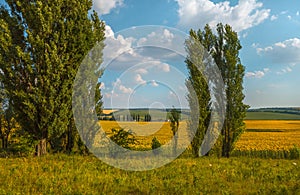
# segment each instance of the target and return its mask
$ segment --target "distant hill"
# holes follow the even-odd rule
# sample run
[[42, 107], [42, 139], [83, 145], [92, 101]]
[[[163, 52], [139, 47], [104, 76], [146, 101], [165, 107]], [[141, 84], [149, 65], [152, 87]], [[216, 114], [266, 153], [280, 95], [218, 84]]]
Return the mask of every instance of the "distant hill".
[[298, 107], [279, 107], [277, 108], [268, 108], [250, 109], [248, 110], [246, 118], [248, 120], [300, 120], [300, 108]]

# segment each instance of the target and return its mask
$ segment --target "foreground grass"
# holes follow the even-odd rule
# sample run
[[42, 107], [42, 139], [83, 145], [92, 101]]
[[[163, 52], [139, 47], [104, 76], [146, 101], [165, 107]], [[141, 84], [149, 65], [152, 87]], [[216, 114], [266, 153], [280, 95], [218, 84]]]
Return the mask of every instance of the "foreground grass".
[[300, 194], [300, 161], [256, 159], [244, 158], [216, 159], [218, 158], [180, 158], [165, 166], [154, 170], [143, 172], [133, 172], [120, 170], [109, 166], [103, 163], [94, 157], [86, 156], [49, 155], [41, 158], [16, 158], [0, 159], [0, 194], [209, 194]]

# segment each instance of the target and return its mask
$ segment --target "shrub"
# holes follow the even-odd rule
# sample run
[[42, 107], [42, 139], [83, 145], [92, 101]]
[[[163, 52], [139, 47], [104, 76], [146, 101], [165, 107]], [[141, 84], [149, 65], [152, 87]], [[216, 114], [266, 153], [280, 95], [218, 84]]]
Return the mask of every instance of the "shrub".
[[[137, 141], [132, 132], [131, 131], [131, 130], [126, 131], [126, 130], [122, 128], [118, 129], [114, 128], [112, 130], [113, 135], [109, 137], [111, 138], [110, 139], [118, 145], [126, 149], [130, 149], [131, 147], [132, 146], [137, 143]], [[118, 148], [113, 147], [111, 148], [110, 149], [110, 153], [112, 156], [116, 156], [120, 151], [116, 149]]]
[[151, 144], [152, 148], [154, 154], [158, 154], [158, 150], [154, 150], [160, 147], [161, 145], [161, 144], [155, 136], [152, 140], [152, 146]]

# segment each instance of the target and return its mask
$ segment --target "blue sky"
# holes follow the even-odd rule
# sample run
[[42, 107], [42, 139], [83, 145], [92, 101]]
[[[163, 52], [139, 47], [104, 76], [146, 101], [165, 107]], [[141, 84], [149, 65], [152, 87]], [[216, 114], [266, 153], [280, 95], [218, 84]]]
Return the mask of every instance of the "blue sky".
[[[182, 40], [191, 28], [196, 29], [202, 28], [207, 23], [213, 26], [220, 22], [230, 24], [238, 33], [243, 48], [240, 52], [241, 63], [246, 67], [246, 73], [244, 81], [245, 93], [245, 103], [253, 107], [299, 106], [300, 91], [297, 86], [300, 82], [300, 0], [268, 0], [235, 0], [231, 1], [209, 0], [94, 0], [94, 8], [107, 25], [106, 32], [106, 41], [105, 62], [112, 62], [106, 66], [106, 70], [101, 80], [103, 82], [102, 89], [105, 107], [169, 107], [173, 105], [187, 107], [185, 83], [187, 72], [184, 62], [184, 56], [179, 47], [184, 47]], [[158, 26], [138, 27], [144, 25], [156, 25]]]
[[[141, 1], [135, 0], [116, 0], [114, 6], [104, 14], [101, 14], [101, 3], [103, 6], [105, 1], [95, 1], [95, 7], [101, 15], [101, 17], [111, 29], [115, 32], [134, 26], [147, 25], [161, 25], [176, 28], [186, 33], [192, 28], [197, 29], [202, 28], [207, 22], [213, 26], [219, 22], [228, 23], [238, 32], [243, 49], [239, 52], [242, 63], [246, 68], [246, 73], [244, 81], [245, 93], [246, 97], [244, 102], [253, 107], [300, 106], [299, 98], [300, 96], [300, 91], [297, 86], [300, 81], [299, 75], [300, 71], [300, 1], [292, 0], [283, 1], [279, 0], [268, 1], [264, 0], [237, 0], [233, 1], [185, 0], [145, 0]], [[149, 96], [145, 92], [143, 96]]]

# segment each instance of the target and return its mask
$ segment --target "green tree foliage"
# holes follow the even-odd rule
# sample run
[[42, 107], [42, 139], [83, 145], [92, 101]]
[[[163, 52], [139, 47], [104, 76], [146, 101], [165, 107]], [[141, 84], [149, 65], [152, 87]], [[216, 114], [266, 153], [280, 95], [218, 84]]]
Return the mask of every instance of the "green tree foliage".
[[15, 112], [17, 119], [21, 126], [37, 143], [37, 155], [42, 155], [46, 153], [46, 144], [49, 142], [53, 149], [58, 150], [71, 150], [75, 142], [73, 138], [77, 137], [75, 127], [72, 121], [72, 95], [73, 83], [79, 66], [89, 50], [93, 48], [96, 43], [104, 40], [104, 23], [100, 21], [95, 11], [91, 16], [89, 12], [92, 6], [92, 0], [86, 0], [81, 1], [71, 0], [54, 0], [50, 1], [34, 0], [29, 1], [7, 0], [8, 10], [3, 7], [0, 10], [0, 67], [2, 71], [1, 79], [5, 86]]
[[151, 122], [152, 119], [150, 114], [146, 114], [144, 118], [144, 121], [147, 122]]
[[[109, 138], [119, 146], [126, 149], [130, 149], [134, 144], [138, 143], [131, 130], [128, 130], [128, 131], [122, 128], [116, 129], [118, 128], [113, 128], [112, 130], [112, 134]], [[110, 153], [110, 154], [112, 157], [116, 157], [120, 152], [125, 152], [120, 148], [118, 148], [114, 146], [110, 148], [109, 147]]]
[[173, 155], [176, 155], [177, 144], [178, 140], [178, 135], [177, 133], [179, 128], [181, 115], [181, 112], [174, 107], [173, 107], [170, 112], [169, 118], [170, 122], [171, 131], [172, 131], [174, 138], [174, 144], [173, 151]]
[[[211, 113], [210, 106], [211, 99], [209, 91], [209, 87], [206, 79], [203, 74], [206, 68], [203, 62], [204, 54], [204, 48], [199, 47], [203, 41], [204, 37], [200, 30], [197, 34], [195, 31], [191, 30], [190, 33], [190, 38], [186, 42], [186, 48], [188, 55], [185, 62], [186, 62], [189, 73], [188, 79], [186, 83], [189, 93], [187, 97], [191, 111], [191, 118], [188, 124], [188, 128], [191, 130], [196, 128], [195, 134], [190, 135], [194, 137], [191, 144], [193, 156], [198, 157], [199, 155], [199, 149], [203, 140], [208, 127]], [[209, 39], [206, 42], [207, 46], [211, 47]], [[204, 36], [210, 39], [210, 36]]]
[[[239, 55], [239, 50], [242, 48], [239, 41], [237, 33], [233, 31], [229, 25], [218, 24], [216, 36], [213, 34], [211, 29], [207, 24], [203, 31], [199, 30], [196, 32], [193, 30], [190, 31], [190, 40], [187, 41], [187, 46], [188, 56], [186, 61], [190, 76], [187, 85], [189, 88], [193, 87], [198, 98], [199, 110], [199, 124], [195, 138], [192, 143], [193, 153], [197, 155], [197, 148], [199, 148], [204, 135], [207, 131], [211, 114], [211, 104], [210, 106], [211, 99], [209, 92], [209, 80], [207, 83], [201, 72], [206, 70], [205, 65], [200, 61], [203, 61], [204, 55], [203, 51], [196, 51], [192, 44], [193, 42], [199, 42], [212, 56], [221, 73], [225, 85], [226, 101], [226, 109], [224, 126], [222, 128], [219, 142], [222, 143], [216, 145], [221, 151], [221, 155], [225, 157], [229, 157], [234, 145], [244, 130], [245, 126], [243, 121], [245, 117], [248, 106], [243, 103], [244, 98], [243, 89], [243, 81], [245, 69], [240, 60]], [[192, 96], [190, 89], [189, 101], [191, 106], [196, 103]], [[214, 86], [214, 90], [216, 91], [220, 90], [218, 86]]]
[[5, 91], [3, 84], [1, 84], [0, 89], [0, 136], [2, 149], [8, 149], [10, 138], [18, 126], [14, 117], [14, 113], [11, 105], [9, 102], [9, 100]]
[[124, 148], [129, 149], [130, 149], [130, 145], [132, 145], [136, 143], [137, 141], [134, 136], [131, 132], [131, 130], [127, 131], [124, 129], [119, 129], [113, 128], [112, 131], [113, 136], [110, 136], [110, 139], [116, 143], [118, 145]]
[[230, 156], [230, 152], [234, 149], [234, 145], [240, 136], [244, 131], [245, 128], [244, 119], [246, 116], [246, 112], [249, 106], [244, 104], [243, 101], [245, 97], [243, 93], [243, 80], [245, 73], [245, 67], [241, 63], [239, 56], [239, 52], [242, 48], [236, 32], [232, 30], [231, 26], [227, 25], [218, 24], [217, 29], [217, 34], [215, 47], [215, 51], [213, 54], [216, 63], [220, 70], [225, 84], [226, 98], [226, 113], [224, 125], [222, 131], [222, 156], [228, 157]]
[[152, 142], [151, 147], [153, 150], [157, 148], [161, 147], [161, 142], [160, 144], [159, 140], [155, 137], [153, 138], [151, 144]]

